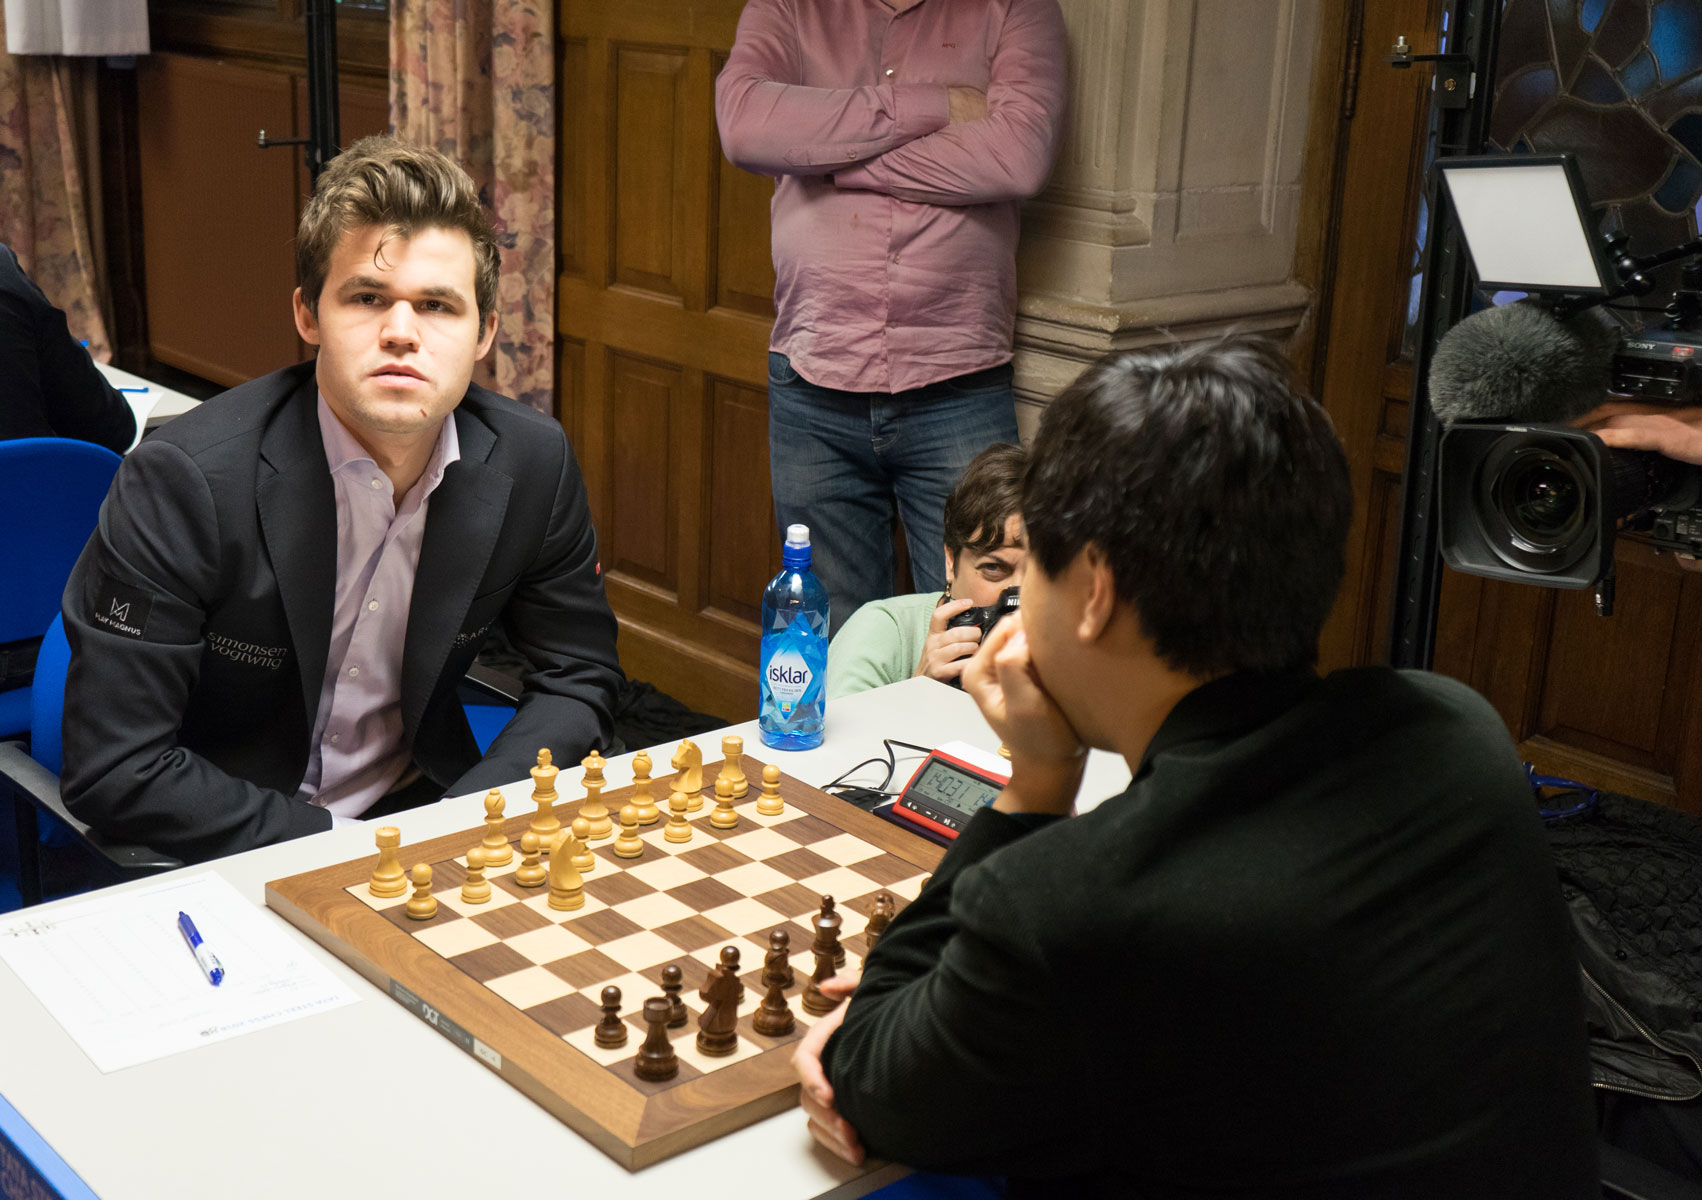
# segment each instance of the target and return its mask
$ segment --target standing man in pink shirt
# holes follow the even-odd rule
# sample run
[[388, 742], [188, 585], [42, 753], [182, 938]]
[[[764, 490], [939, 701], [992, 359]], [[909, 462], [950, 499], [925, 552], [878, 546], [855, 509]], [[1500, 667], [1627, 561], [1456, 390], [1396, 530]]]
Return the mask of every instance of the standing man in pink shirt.
[[777, 314], [769, 354], [771, 476], [778, 524], [808, 523], [816, 549], [814, 568], [829, 590], [835, 628], [863, 603], [892, 594], [894, 567], [889, 531], [895, 508], [903, 523], [918, 591], [942, 590], [943, 503], [965, 465], [988, 444], [1017, 441], [1010, 364], [1017, 297], [1014, 260], [1021, 202], [1045, 185], [1061, 133], [1066, 91], [1066, 38], [1057, 0], [748, 0], [716, 91], [721, 142], [731, 162], [777, 179], [771, 214]]

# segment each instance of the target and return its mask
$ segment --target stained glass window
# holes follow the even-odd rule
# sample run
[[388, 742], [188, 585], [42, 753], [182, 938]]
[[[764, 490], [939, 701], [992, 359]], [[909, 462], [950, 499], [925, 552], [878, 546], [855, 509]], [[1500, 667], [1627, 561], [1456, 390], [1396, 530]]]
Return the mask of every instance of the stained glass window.
[[[1575, 153], [1591, 201], [1602, 216], [1602, 229], [1627, 232], [1632, 254], [1652, 254], [1696, 237], [1702, 212], [1702, 0], [1505, 0], [1490, 130], [1493, 149], [1512, 152]], [[1661, 306], [1677, 281], [1677, 263], [1653, 273], [1656, 287], [1640, 304]]]

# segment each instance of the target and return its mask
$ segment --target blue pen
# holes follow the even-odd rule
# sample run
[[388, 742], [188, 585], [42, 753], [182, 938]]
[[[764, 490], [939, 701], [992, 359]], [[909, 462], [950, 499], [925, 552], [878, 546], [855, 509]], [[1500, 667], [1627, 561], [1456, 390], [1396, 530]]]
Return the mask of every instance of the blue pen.
[[117, 390], [122, 393], [147, 393], [150, 389], [144, 386], [142, 387], [119, 387]]
[[178, 915], [178, 927], [201, 968], [213, 986], [219, 986], [224, 976], [224, 971], [217, 958], [205, 945], [202, 938], [190, 917], [185, 913], [180, 911]]

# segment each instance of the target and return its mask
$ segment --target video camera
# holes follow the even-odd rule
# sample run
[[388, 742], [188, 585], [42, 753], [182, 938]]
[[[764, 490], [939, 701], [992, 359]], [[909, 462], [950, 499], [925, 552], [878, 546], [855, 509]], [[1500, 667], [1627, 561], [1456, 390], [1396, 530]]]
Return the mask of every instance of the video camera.
[[[1702, 259], [1702, 240], [1639, 259], [1628, 254], [1623, 236], [1599, 237], [1572, 157], [1519, 155], [1444, 160], [1439, 164], [1484, 292], [1524, 291], [1527, 298], [1473, 314], [1453, 327], [1436, 347], [1428, 380], [1431, 405], [1443, 426], [1439, 472], [1441, 550], [1454, 569], [1483, 577], [1564, 588], [1598, 587], [1598, 610], [1610, 612], [1614, 536], [1635, 530], [1660, 550], [1702, 555], [1702, 470], [1652, 453], [1616, 450], [1569, 424], [1617, 393], [1647, 405], [1702, 406]], [[1628, 333], [1597, 307], [1621, 296], [1646, 294], [1653, 286], [1649, 269], [1689, 257], [1668, 305], [1664, 329]]]

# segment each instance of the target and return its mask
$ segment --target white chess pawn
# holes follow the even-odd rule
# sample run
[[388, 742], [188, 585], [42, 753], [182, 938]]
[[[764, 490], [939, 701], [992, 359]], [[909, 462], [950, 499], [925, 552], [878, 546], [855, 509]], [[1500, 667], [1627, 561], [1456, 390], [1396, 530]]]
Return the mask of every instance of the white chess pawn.
[[461, 899], [468, 904], [478, 904], [488, 902], [492, 895], [490, 883], [484, 878], [485, 856], [482, 847], [476, 846], [468, 851], [466, 857], [467, 869], [466, 878], [461, 889]]
[[664, 830], [664, 840], [675, 843], [689, 842], [693, 834], [692, 827], [686, 818], [687, 806], [687, 797], [676, 789], [669, 798], [670, 817]]
[[710, 824], [717, 829], [729, 829], [737, 827], [738, 819], [734, 806], [731, 781], [723, 775], [716, 780], [716, 806], [710, 818]]
[[784, 803], [779, 790], [780, 769], [774, 764], [768, 764], [763, 767], [762, 773], [761, 794], [756, 805], [756, 811], [759, 815], [772, 817], [784, 815]]
[[596, 859], [589, 846], [590, 836], [590, 823], [585, 817], [576, 817], [572, 822], [570, 828], [579, 846], [578, 852], [572, 856], [571, 863], [574, 869], [582, 874], [589, 874], [595, 869]]
[[620, 825], [621, 831], [615, 842], [614, 851], [619, 858], [635, 858], [641, 856], [643, 849], [643, 843], [638, 834], [637, 808], [630, 803], [623, 806], [620, 811]]

